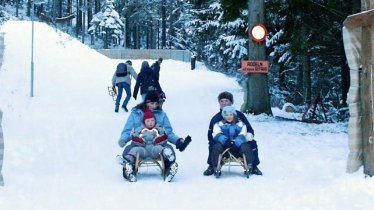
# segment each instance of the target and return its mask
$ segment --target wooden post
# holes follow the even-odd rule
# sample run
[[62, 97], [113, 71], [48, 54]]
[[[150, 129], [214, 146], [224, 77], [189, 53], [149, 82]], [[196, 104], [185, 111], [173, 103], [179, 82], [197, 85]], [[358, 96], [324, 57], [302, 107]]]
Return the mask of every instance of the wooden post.
[[363, 8], [365, 11], [354, 15], [348, 16], [343, 25], [349, 28], [362, 27], [361, 45], [362, 47], [361, 56], [362, 68], [362, 72], [360, 80], [360, 84], [361, 117], [362, 140], [363, 150], [363, 156], [364, 174], [370, 176], [374, 176], [374, 125], [373, 121], [374, 113], [373, 100], [374, 88], [373, 84], [374, 70], [374, 33], [374, 0], [367, 0], [365, 5], [369, 8]]

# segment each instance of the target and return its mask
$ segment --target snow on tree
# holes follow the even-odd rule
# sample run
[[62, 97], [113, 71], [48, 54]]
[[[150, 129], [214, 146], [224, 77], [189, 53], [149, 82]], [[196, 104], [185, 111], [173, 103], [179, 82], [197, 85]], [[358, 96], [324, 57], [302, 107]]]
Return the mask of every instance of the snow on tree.
[[93, 19], [91, 21], [91, 26], [88, 30], [89, 34], [96, 35], [104, 40], [104, 48], [108, 48], [108, 46], [112, 44], [115, 46], [120, 44], [120, 40], [123, 33], [124, 23], [122, 22], [118, 13], [114, 8], [114, 0], [106, 0], [104, 5], [100, 12], [94, 15]]

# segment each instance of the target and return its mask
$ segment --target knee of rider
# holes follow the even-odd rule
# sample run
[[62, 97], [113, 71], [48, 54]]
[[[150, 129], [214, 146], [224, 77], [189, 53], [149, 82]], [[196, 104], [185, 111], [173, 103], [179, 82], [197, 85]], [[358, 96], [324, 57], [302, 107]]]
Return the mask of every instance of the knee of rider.
[[174, 161], [175, 159], [175, 155], [171, 149], [169, 148], [164, 148], [163, 152], [163, 156], [169, 160], [170, 161]]
[[249, 141], [253, 141], [254, 137], [253, 134], [248, 132], [245, 137], [246, 137], [246, 140]]

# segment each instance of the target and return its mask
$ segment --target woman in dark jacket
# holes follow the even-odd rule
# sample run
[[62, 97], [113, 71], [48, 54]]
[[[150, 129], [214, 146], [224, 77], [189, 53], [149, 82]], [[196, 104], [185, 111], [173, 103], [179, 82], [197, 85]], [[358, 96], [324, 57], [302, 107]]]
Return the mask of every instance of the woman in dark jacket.
[[140, 87], [140, 93], [142, 97], [143, 101], [148, 91], [155, 91], [160, 94], [163, 93], [162, 89], [157, 78], [157, 76], [155, 72], [151, 69], [148, 62], [147, 61], [143, 61], [139, 75], [138, 75], [134, 89], [133, 96], [136, 100], [139, 89]]

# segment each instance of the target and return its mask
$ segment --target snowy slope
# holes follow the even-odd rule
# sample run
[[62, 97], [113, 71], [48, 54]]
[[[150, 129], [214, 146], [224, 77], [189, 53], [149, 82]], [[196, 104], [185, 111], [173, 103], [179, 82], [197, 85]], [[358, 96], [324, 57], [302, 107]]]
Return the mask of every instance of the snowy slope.
[[[362, 171], [352, 175], [344, 173], [348, 150], [346, 124], [325, 124], [319, 125], [280, 121], [264, 116], [248, 116], [258, 140], [261, 163], [259, 167], [264, 172], [264, 176], [245, 179], [240, 168], [224, 169], [222, 177], [218, 179], [201, 175], [206, 167], [207, 145], [206, 133], [210, 118], [218, 111], [217, 94], [226, 89], [234, 94], [236, 107], [240, 107], [243, 93], [235, 80], [218, 73], [208, 71], [203, 65], [198, 65], [196, 70], [190, 71], [190, 64], [166, 59], [162, 64], [160, 82], [168, 98], [163, 108], [168, 114], [176, 134], [182, 136], [191, 135], [193, 141], [184, 153], [177, 152], [177, 161], [180, 166], [179, 171], [172, 183], [164, 183], [155, 168], [141, 169], [137, 183], [130, 183], [123, 180], [120, 167], [115, 160], [115, 156], [123, 151], [116, 144], [128, 113], [114, 113], [114, 103], [106, 91], [118, 60], [111, 60], [97, 53], [76, 40], [41, 23], [35, 24], [35, 97], [29, 98], [30, 86], [31, 22], [8, 21], [0, 30], [6, 33], [4, 59], [0, 75], [0, 106], [4, 112], [3, 126], [5, 138], [5, 152], [3, 173], [6, 187], [0, 188], [0, 209], [132, 209], [189, 209], [373, 209], [374, 181], [363, 177]], [[133, 60], [135, 70], [139, 71], [142, 60]], [[131, 99], [129, 108], [141, 102]]]

